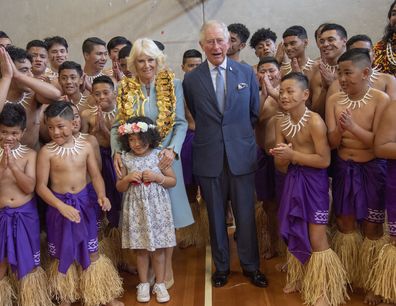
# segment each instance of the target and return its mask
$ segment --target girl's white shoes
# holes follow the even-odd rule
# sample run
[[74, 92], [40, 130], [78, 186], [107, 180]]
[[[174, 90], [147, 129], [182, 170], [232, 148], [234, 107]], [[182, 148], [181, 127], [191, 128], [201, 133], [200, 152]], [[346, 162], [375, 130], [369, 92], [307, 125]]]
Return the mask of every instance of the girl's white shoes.
[[169, 301], [170, 299], [170, 297], [164, 283], [155, 283], [153, 289], [153, 294], [157, 295], [156, 296], [156, 299], [158, 303], [164, 303]]
[[137, 289], [137, 301], [140, 302], [149, 302], [150, 300], [150, 284], [148, 283], [141, 283], [136, 287]]
[[[164, 303], [169, 301], [170, 297], [164, 283], [155, 283], [152, 292], [156, 295], [156, 299], [158, 303]], [[140, 283], [137, 287], [137, 301], [140, 302], [149, 302], [150, 300], [150, 283]]]

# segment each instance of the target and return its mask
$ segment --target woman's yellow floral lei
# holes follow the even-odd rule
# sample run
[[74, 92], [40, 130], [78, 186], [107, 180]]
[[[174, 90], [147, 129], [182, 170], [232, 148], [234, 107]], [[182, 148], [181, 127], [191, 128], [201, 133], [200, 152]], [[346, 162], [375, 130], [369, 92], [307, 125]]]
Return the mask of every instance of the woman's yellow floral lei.
[[[176, 100], [174, 84], [174, 74], [168, 70], [162, 70], [157, 73], [155, 81], [156, 94], [158, 111], [158, 117], [156, 121], [156, 125], [162, 139], [164, 139], [173, 128], [176, 114]], [[144, 116], [145, 112], [144, 107], [147, 100], [142, 91], [141, 85], [137, 78], [133, 77], [134, 78], [125, 78], [119, 83], [118, 88], [117, 104], [118, 112], [118, 119], [120, 124], [124, 124], [129, 118], [137, 116]]]

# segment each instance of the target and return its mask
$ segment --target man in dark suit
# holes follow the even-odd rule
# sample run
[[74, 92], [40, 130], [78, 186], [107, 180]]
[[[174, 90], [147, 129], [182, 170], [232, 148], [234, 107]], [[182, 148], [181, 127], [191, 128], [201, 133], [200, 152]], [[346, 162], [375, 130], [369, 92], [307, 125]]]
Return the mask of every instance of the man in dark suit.
[[212, 254], [216, 269], [212, 277], [213, 285], [218, 288], [226, 284], [230, 267], [228, 239], [225, 214], [227, 201], [230, 197], [238, 231], [237, 240], [237, 247], [241, 265], [244, 273], [258, 287], [267, 287], [267, 281], [265, 277], [259, 270], [259, 258], [256, 232], [254, 202], [254, 172], [256, 168], [256, 146], [253, 128], [258, 116], [259, 108], [259, 90], [255, 75], [251, 67], [236, 62], [228, 58], [226, 54], [229, 47], [229, 33], [225, 24], [217, 21], [209, 21], [202, 26], [200, 36], [200, 44], [206, 55], [207, 60], [191, 72], [185, 75], [183, 85], [186, 102], [196, 123], [196, 132], [193, 144], [193, 173], [197, 176], [201, 189], [203, 197], [206, 201], [209, 219]]

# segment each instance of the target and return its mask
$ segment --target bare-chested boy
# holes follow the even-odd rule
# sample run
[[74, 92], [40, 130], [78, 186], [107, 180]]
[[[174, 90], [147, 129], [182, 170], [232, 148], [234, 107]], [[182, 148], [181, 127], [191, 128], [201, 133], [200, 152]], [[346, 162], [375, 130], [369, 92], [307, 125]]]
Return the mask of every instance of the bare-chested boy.
[[[276, 51], [276, 41], [277, 37], [276, 33], [269, 29], [261, 28], [254, 33], [251, 38], [249, 44], [252, 49], [254, 49], [256, 55], [259, 60], [263, 57], [275, 57]], [[253, 65], [254, 70], [257, 71], [257, 65]]]
[[[396, 78], [392, 75], [380, 72], [374, 66], [371, 71], [370, 80], [370, 86], [381, 91], [387, 93], [392, 101], [396, 101]], [[372, 52], [373, 45], [371, 39], [366, 35], [355, 35], [348, 40], [346, 44], [347, 50], [357, 48], [361, 48], [369, 50], [370, 58], [373, 63], [373, 50]], [[336, 92], [340, 91], [341, 89], [339, 82], [335, 81], [330, 87], [328, 91], [327, 96], [329, 97]]]
[[92, 94], [95, 100], [96, 104], [82, 112], [82, 132], [91, 134], [97, 138], [100, 148], [102, 163], [102, 174], [105, 179], [106, 193], [112, 204], [112, 210], [106, 214], [112, 228], [118, 228], [119, 219], [122, 197], [115, 187], [117, 179], [111, 154], [110, 139], [110, 131], [115, 119], [116, 111], [116, 97], [114, 91], [114, 85], [112, 79], [107, 76], [101, 76], [94, 79], [92, 86]]
[[340, 56], [344, 53], [347, 39], [347, 32], [341, 25], [335, 24], [326, 24], [322, 29], [320, 35], [320, 46], [322, 59], [317, 70], [316, 71], [313, 76], [310, 83], [311, 97], [311, 110], [320, 114], [324, 119], [325, 113], [325, 107], [327, 92], [332, 83], [337, 77], [337, 67], [338, 69], [337, 61]]
[[[13, 305], [13, 296], [18, 298], [18, 305], [27, 306], [42, 306], [53, 305], [49, 296], [48, 289], [47, 277], [44, 271], [40, 266], [40, 224], [37, 209], [36, 198], [34, 194], [34, 188], [36, 180], [36, 152], [19, 143], [26, 128], [26, 113], [22, 106], [14, 104], [6, 104], [0, 115], [0, 235], [0, 305]], [[19, 280], [20, 292], [14, 292], [6, 273], [9, 264]]]
[[[281, 79], [280, 66], [275, 57], [263, 57], [259, 62], [257, 66], [257, 77], [261, 88], [260, 101], [260, 116], [255, 130], [257, 146], [257, 158], [258, 168], [255, 175], [256, 195], [258, 201], [262, 201], [263, 206], [256, 208], [256, 218], [260, 255], [268, 259], [277, 255], [278, 238], [277, 207], [277, 191], [279, 188], [277, 179], [281, 174], [276, 172], [273, 157], [268, 151], [275, 146], [275, 123], [283, 114], [278, 103], [280, 79]], [[260, 213], [262, 208], [268, 217]], [[269, 222], [264, 222], [265, 217]], [[263, 222], [268, 224], [263, 227]]]
[[49, 64], [47, 68], [46, 74], [51, 80], [58, 79], [58, 70], [60, 65], [67, 60], [68, 56], [68, 44], [65, 38], [58, 36], [49, 37], [43, 40], [46, 44], [49, 57]]
[[381, 296], [384, 303], [391, 303], [382, 305], [396, 305], [396, 271], [396, 119], [396, 103], [391, 102], [384, 111], [380, 120], [381, 122], [375, 135], [374, 149], [376, 157], [387, 159], [387, 173], [386, 184], [385, 201], [390, 239], [390, 243], [383, 247], [376, 263], [370, 276], [369, 282], [370, 288], [375, 295]]
[[119, 51], [118, 56], [118, 62], [119, 68], [123, 75], [124, 76], [128, 77], [132, 77], [132, 72], [128, 70], [128, 66], [127, 59], [128, 58], [131, 51], [132, 47], [127, 45]]
[[228, 25], [228, 27], [227, 28], [230, 34], [230, 46], [227, 52], [227, 56], [235, 61], [247, 64], [247, 63], [240, 59], [240, 53], [246, 46], [247, 41], [250, 35], [250, 33], [246, 26], [240, 23], [235, 23]]
[[[124, 305], [114, 299], [122, 293], [122, 282], [110, 261], [102, 255], [98, 256], [98, 245], [95, 210], [90, 201], [87, 186], [87, 173], [89, 174], [98, 197], [98, 202], [103, 210], [109, 210], [111, 206], [109, 201], [106, 197], [104, 183], [97, 164], [92, 146], [85, 140], [73, 137], [73, 131], [74, 117], [72, 108], [68, 102], [59, 101], [48, 106], [45, 112], [47, 125], [52, 142], [42, 147], [39, 153], [37, 163], [37, 180], [36, 191], [49, 206], [47, 212], [48, 246], [50, 255], [54, 259], [49, 270], [50, 286], [55, 298], [60, 301], [61, 305], [69, 305], [81, 298], [85, 305]], [[77, 263], [81, 266], [82, 270], [81, 274], [77, 273]]]
[[[342, 91], [331, 96], [327, 101], [326, 121], [328, 128], [328, 137], [331, 148], [338, 150], [333, 166], [334, 173], [332, 185], [334, 209], [337, 220], [338, 230], [333, 239], [333, 245], [347, 271], [350, 281], [367, 289], [366, 283], [375, 258], [378, 254], [385, 241], [383, 237], [384, 207], [384, 201], [386, 161], [375, 157], [373, 148], [374, 142], [374, 135], [379, 125], [381, 115], [389, 100], [388, 95], [370, 87], [371, 62], [368, 50], [352, 49], [345, 53], [338, 59], [339, 69], [339, 80]], [[356, 222], [361, 222], [365, 239], [362, 245]], [[369, 303], [375, 303], [374, 295], [368, 294], [365, 301]]]
[[31, 71], [32, 71], [34, 77], [39, 79], [43, 81], [50, 82], [50, 79], [45, 75], [46, 69], [48, 65], [48, 53], [46, 43], [40, 40], [32, 40], [27, 44], [26, 48], [26, 52], [31, 56], [32, 60], [32, 67]]
[[308, 57], [305, 52], [308, 44], [308, 38], [306, 30], [301, 26], [296, 25], [288, 28], [283, 34], [283, 47], [287, 56], [292, 61], [282, 65], [281, 70], [283, 76], [293, 71], [296, 72], [301, 72], [307, 76], [310, 81], [318, 68], [319, 61], [318, 63]]
[[0, 32], [0, 47], [6, 48], [7, 47], [11, 46], [12, 44], [12, 42], [8, 35], [5, 32], [1, 31]]
[[110, 60], [112, 61], [112, 68], [107, 70], [106, 70], [105, 74], [111, 76], [115, 78], [117, 82], [121, 80], [124, 75], [123, 74], [120, 67], [119, 62], [119, 54], [120, 50], [126, 46], [128, 46], [132, 47], [132, 43], [129, 40], [122, 36], [117, 36], [110, 39], [107, 44], [107, 48]]
[[305, 104], [309, 97], [308, 80], [306, 76], [299, 72], [293, 72], [282, 78], [280, 90], [280, 103], [286, 115], [276, 123], [276, 145], [271, 151], [275, 158], [275, 164], [279, 167], [288, 166], [279, 212], [280, 232], [288, 247], [289, 253], [287, 285], [283, 290], [288, 293], [301, 289], [303, 301], [308, 305], [329, 305], [334, 306], [345, 302], [348, 297], [346, 290], [347, 280], [346, 273], [337, 255], [329, 246], [326, 232], [328, 220], [329, 204], [327, 167], [330, 163], [330, 150], [326, 136], [326, 126], [320, 115], [309, 110]]
[[48, 83], [32, 77], [31, 69], [32, 65], [30, 56], [23, 49], [12, 47], [8, 47], [7, 51], [12, 61], [12, 77], [13, 77], [8, 90], [6, 103], [15, 103], [24, 107], [27, 115], [27, 128], [22, 138], [21, 143], [26, 145], [33, 149], [38, 150], [40, 145], [39, 140], [40, 116], [42, 104], [47, 104], [60, 98], [61, 92], [55, 87]]
[[[98, 37], [90, 37], [83, 42], [82, 49], [85, 62], [84, 68], [83, 70], [86, 75], [85, 78], [85, 88], [90, 90], [93, 80], [98, 77], [103, 75], [107, 75], [111, 77], [111, 71], [105, 71], [104, 69], [108, 59], [108, 52], [106, 48], [106, 43]], [[116, 83], [115, 78], [112, 82]]]

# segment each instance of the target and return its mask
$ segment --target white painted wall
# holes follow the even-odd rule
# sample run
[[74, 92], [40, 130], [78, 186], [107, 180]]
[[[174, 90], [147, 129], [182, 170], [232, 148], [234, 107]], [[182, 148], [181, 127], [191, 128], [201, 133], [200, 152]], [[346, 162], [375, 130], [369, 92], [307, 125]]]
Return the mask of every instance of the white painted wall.
[[[0, 0], [0, 29], [6, 32], [17, 46], [24, 47], [29, 40], [56, 35], [64, 36], [69, 42], [70, 59], [83, 63], [81, 45], [84, 39], [90, 36], [98, 36], [106, 41], [114, 36], [121, 35], [133, 40], [143, 36], [162, 41], [165, 45], [169, 64], [181, 78], [180, 62], [183, 52], [190, 48], [200, 49], [198, 43], [198, 33], [203, 20], [216, 19], [222, 20], [227, 24], [237, 22], [245, 24], [252, 33], [262, 27], [269, 27], [278, 34], [278, 41], [286, 28], [297, 24], [305, 27], [312, 41], [308, 51], [312, 57], [318, 54], [313, 39], [314, 31], [319, 24], [325, 22], [335, 22], [344, 25], [350, 36], [357, 34], [368, 34], [375, 42], [381, 37], [387, 21], [386, 14], [393, 0], [224, 0], [209, 0], [205, 1], [195, 0]], [[248, 47], [242, 53], [242, 58], [252, 64], [257, 63], [253, 50]]]

